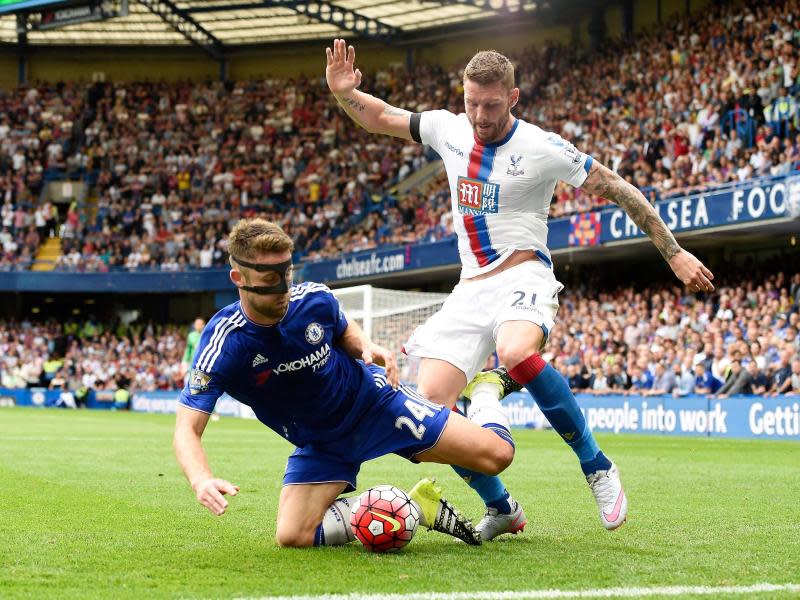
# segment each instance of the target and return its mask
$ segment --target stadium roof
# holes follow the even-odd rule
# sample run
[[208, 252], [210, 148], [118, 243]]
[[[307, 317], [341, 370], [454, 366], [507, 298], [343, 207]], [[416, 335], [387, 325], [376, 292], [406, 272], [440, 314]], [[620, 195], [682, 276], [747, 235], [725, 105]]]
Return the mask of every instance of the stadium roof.
[[[102, 6], [115, 10], [127, 2], [127, 15], [100, 21], [69, 25], [49, 30], [38, 30], [39, 25], [53, 17], [53, 11], [77, 7], [75, 2], [59, 2], [28, 9], [27, 43], [37, 45], [57, 44], [136, 45], [174, 45], [197, 44], [213, 54], [226, 46], [332, 38], [337, 36], [371, 38], [391, 43], [421, 31], [506, 16], [516, 19], [523, 15], [534, 15], [550, 6], [543, 0], [345, 0], [310, 2], [290, 0], [102, 0]], [[17, 39], [17, 15], [5, 14], [0, 19], [0, 42], [15, 43]], [[51, 14], [42, 16], [43, 9]], [[4, 0], [10, 5], [15, 0]]]

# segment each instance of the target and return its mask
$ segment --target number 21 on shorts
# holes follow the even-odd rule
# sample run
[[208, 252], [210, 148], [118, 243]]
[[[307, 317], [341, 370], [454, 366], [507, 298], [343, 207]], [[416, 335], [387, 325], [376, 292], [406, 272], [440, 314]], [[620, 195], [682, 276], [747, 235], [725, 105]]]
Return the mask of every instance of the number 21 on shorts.
[[[514, 299], [511, 304], [511, 307], [524, 306], [528, 303], [526, 300], [526, 291], [517, 290], [513, 292], [514, 296]], [[530, 298], [529, 302], [530, 306], [535, 306], [537, 297], [537, 293], [531, 293], [529, 297]]]
[[421, 422], [427, 417], [431, 417], [435, 415], [434, 410], [422, 403], [411, 398], [407, 398], [404, 403], [405, 407], [419, 423], [415, 423], [412, 419], [406, 416], [398, 417], [395, 422], [395, 427], [401, 430], [404, 426], [408, 428], [413, 436], [418, 440], [422, 440], [426, 427]]

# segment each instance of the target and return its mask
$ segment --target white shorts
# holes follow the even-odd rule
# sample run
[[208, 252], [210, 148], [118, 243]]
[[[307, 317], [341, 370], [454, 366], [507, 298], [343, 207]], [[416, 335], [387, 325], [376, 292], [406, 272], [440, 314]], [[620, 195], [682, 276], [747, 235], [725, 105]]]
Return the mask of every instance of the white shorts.
[[564, 288], [549, 268], [539, 261], [525, 261], [498, 274], [478, 281], [462, 281], [457, 285], [440, 310], [414, 331], [404, 348], [406, 354], [419, 357], [440, 359], [449, 362], [464, 372], [468, 382], [481, 370], [487, 358], [495, 349], [497, 332], [503, 323], [509, 321], [529, 321], [541, 327], [547, 339], [559, 307], [557, 295]]

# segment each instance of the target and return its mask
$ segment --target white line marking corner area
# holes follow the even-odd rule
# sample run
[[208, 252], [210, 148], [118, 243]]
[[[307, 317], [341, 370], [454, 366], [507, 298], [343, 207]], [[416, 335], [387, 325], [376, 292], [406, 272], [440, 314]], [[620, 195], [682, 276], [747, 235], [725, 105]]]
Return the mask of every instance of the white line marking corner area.
[[750, 585], [722, 586], [676, 586], [603, 588], [580, 590], [547, 590], [452, 592], [446, 593], [381, 594], [367, 593], [306, 595], [288, 596], [266, 596], [258, 598], [240, 598], [236, 600], [521, 600], [583, 598], [634, 598], [656, 596], [699, 596], [744, 595], [774, 593], [800, 593], [800, 583], [780, 584], [761, 583]]

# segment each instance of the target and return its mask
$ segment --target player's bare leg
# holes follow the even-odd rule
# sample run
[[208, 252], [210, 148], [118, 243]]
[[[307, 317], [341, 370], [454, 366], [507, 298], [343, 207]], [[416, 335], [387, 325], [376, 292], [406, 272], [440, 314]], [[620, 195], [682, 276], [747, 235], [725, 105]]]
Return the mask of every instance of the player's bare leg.
[[[350, 526], [349, 499], [336, 500], [346, 487], [344, 482], [284, 485], [281, 491], [277, 519], [276, 542], [283, 547], [305, 547], [318, 545], [322, 542], [328, 545], [346, 543], [354, 539]], [[329, 540], [320, 540], [327, 532]], [[337, 519], [338, 515], [342, 521], [341, 527]], [[341, 502], [345, 502], [345, 506], [336, 506]]]
[[432, 448], [415, 456], [420, 462], [433, 462], [456, 465], [487, 475], [497, 475], [511, 464], [514, 454], [514, 447], [509, 438], [503, 437], [491, 429], [480, 427], [460, 414], [453, 412], [449, 417], [445, 428], [437, 444]]
[[417, 391], [428, 400], [448, 407], [453, 408], [460, 393], [467, 384], [466, 376], [462, 370], [447, 361], [430, 358], [423, 358], [420, 363], [417, 380]]
[[615, 529], [624, 523], [627, 517], [627, 499], [621, 483], [618, 469], [600, 450], [570, 388], [560, 373], [542, 359], [539, 353], [544, 341], [544, 332], [540, 326], [528, 321], [506, 321], [499, 327], [497, 339], [497, 351], [501, 363], [507, 367], [510, 376], [529, 391], [552, 426], [576, 454], [599, 509], [601, 521], [606, 529]]

